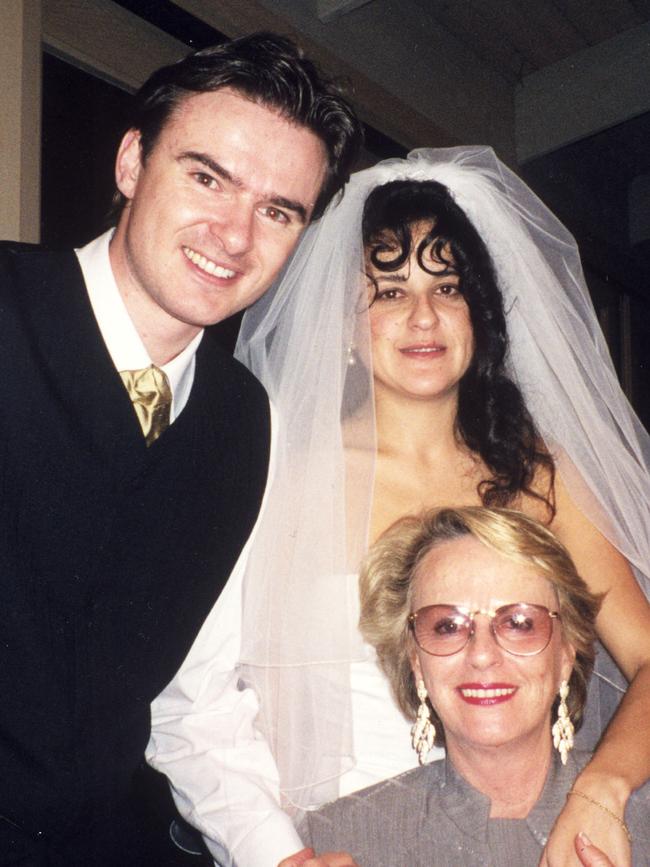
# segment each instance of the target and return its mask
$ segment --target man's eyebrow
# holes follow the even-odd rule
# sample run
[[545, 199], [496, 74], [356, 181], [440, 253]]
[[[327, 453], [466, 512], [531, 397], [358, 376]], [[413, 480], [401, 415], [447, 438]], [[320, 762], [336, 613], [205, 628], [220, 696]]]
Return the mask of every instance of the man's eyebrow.
[[244, 185], [242, 181], [233, 175], [227, 170], [207, 154], [200, 152], [190, 151], [186, 151], [179, 154], [178, 161], [194, 161], [200, 163], [217, 175], [223, 179], [233, 184], [237, 187], [243, 187]]
[[281, 196], [272, 196], [269, 200], [272, 205], [293, 211], [299, 221], [304, 225], [307, 221], [307, 211], [304, 205], [300, 203]]
[[[219, 177], [231, 183], [238, 188], [243, 188], [245, 185], [241, 179], [233, 175], [207, 154], [201, 152], [189, 151], [185, 151], [178, 156], [179, 161], [195, 161], [203, 165]], [[275, 206], [293, 211], [300, 222], [304, 225], [307, 221], [307, 208], [301, 203], [282, 196], [271, 194], [268, 198], [269, 203]]]

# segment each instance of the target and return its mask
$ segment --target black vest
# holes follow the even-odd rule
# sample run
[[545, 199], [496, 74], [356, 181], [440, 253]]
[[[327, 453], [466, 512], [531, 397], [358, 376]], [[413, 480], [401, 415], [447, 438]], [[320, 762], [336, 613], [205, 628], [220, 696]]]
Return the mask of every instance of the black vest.
[[[0, 246], [0, 568], [4, 612], [0, 624], [0, 864], [4, 864], [2, 827], [47, 851], [113, 820], [117, 839], [150, 730], [149, 703], [173, 677], [224, 584], [255, 521], [266, 481], [270, 432], [268, 401], [260, 384], [206, 333], [197, 353], [195, 377], [189, 401], [181, 415], [157, 442], [147, 449], [128, 396], [114, 368], [95, 321], [75, 256], [7, 244]], [[41, 862], [58, 864], [131, 863], [127, 856], [95, 857], [78, 845], [80, 856]]]

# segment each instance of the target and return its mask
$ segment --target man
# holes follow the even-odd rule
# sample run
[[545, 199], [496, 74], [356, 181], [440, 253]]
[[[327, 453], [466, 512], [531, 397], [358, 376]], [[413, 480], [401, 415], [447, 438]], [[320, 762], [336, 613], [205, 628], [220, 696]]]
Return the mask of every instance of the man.
[[268, 288], [305, 228], [346, 180], [360, 140], [359, 126], [349, 106], [287, 39], [261, 34], [194, 54], [155, 73], [136, 96], [133, 123], [117, 151], [116, 180], [122, 207], [116, 228], [77, 252], [53, 253], [7, 241], [0, 248], [0, 342], [3, 364], [1, 442], [2, 516], [0, 554], [6, 608], [1, 632], [0, 791], [0, 864], [99, 867], [186, 863], [149, 814], [153, 784], [141, 766], [150, 727], [150, 702], [173, 676], [225, 582], [254, 523], [266, 482], [270, 424], [267, 397], [253, 377], [219, 348], [205, 329], [252, 303]]

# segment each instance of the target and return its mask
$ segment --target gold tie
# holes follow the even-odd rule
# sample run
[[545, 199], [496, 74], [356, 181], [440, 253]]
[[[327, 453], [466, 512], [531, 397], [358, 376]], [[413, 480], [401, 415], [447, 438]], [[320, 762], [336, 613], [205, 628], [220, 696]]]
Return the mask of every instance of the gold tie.
[[153, 365], [145, 369], [120, 371], [120, 376], [129, 394], [148, 446], [152, 444], [164, 431], [169, 426], [172, 395], [168, 379], [165, 372]]

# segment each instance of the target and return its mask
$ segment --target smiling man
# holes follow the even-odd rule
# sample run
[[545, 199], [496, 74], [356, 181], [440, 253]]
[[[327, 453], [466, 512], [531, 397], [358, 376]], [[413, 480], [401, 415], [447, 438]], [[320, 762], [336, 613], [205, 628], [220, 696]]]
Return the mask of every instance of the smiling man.
[[360, 142], [360, 126], [348, 104], [288, 39], [260, 34], [194, 54], [155, 73], [135, 97], [132, 125], [121, 142], [116, 161], [119, 214], [116, 227], [76, 252], [54, 253], [8, 241], [0, 246], [0, 343], [5, 374], [1, 383], [2, 501], [0, 571], [10, 611], [3, 617], [0, 731], [0, 864], [58, 867], [198, 864], [169, 841], [165, 781], [144, 765], [143, 755], [150, 733], [150, 703], [175, 674], [221, 590], [255, 522], [265, 486], [269, 458], [270, 420], [267, 396], [253, 377], [218, 346], [208, 328], [256, 301], [270, 285], [304, 230], [346, 181]]
[[327, 174], [328, 158], [324, 142], [312, 130], [289, 119], [277, 108], [257, 103], [230, 86], [217, 91], [188, 96], [169, 117], [150, 156], [143, 160], [141, 134], [136, 128], [125, 135], [117, 156], [117, 184], [127, 202], [109, 249], [112, 268], [123, 300], [154, 362], [163, 363], [176, 356], [204, 326], [218, 322], [253, 303], [266, 290], [285, 261], [311, 217]]

